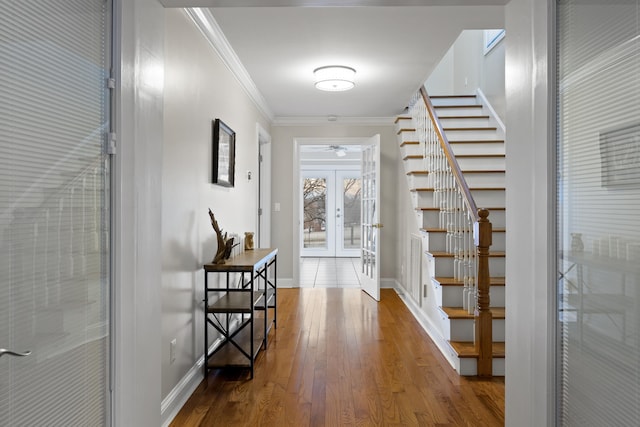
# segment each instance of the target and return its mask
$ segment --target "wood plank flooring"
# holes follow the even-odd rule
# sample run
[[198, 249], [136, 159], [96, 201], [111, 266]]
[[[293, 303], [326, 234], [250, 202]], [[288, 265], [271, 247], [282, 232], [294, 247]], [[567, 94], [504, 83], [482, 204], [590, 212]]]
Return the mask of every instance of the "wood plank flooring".
[[381, 300], [378, 304], [360, 289], [322, 288], [278, 289], [278, 327], [270, 333], [269, 348], [257, 357], [254, 380], [248, 380], [248, 370], [215, 370], [203, 381], [172, 422], [171, 427], [222, 426], [499, 426], [504, 425], [504, 378], [483, 380], [458, 376], [444, 359], [394, 291], [386, 288], [381, 291]]

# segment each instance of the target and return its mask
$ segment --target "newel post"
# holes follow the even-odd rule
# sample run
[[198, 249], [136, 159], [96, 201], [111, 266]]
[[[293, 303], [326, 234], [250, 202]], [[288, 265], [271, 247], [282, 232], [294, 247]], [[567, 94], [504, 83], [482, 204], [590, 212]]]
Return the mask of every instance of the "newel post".
[[480, 217], [478, 224], [478, 235], [476, 236], [477, 250], [477, 284], [478, 294], [475, 312], [475, 346], [478, 353], [477, 374], [479, 376], [488, 377], [492, 376], [492, 314], [490, 308], [490, 294], [489, 249], [492, 243], [492, 224], [488, 219], [489, 211], [485, 209], [478, 209], [478, 213]]

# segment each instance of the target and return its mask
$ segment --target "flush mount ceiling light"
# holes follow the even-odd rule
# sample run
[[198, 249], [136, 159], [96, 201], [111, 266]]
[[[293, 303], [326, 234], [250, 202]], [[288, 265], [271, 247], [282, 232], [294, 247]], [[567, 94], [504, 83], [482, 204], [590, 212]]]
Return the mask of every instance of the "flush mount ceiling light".
[[354, 78], [356, 72], [354, 68], [343, 66], [323, 66], [314, 70], [315, 82], [315, 87], [320, 90], [327, 91], [344, 91], [352, 89], [355, 85]]

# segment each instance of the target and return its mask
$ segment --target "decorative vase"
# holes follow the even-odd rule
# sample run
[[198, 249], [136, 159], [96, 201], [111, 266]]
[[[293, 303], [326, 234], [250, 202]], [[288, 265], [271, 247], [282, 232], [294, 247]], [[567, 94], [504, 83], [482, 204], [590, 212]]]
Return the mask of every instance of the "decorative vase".
[[582, 233], [571, 233], [572, 238], [571, 241], [571, 251], [575, 253], [582, 253], [584, 250], [584, 244], [582, 240]]

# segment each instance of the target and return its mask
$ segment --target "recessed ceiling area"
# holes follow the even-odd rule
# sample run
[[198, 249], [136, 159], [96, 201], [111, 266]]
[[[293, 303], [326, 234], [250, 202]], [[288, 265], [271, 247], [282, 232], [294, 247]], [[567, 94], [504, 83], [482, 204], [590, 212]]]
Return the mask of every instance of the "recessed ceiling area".
[[[209, 10], [230, 46], [268, 107], [275, 123], [289, 119], [337, 117], [338, 121], [356, 118], [389, 118], [402, 113], [412, 95], [424, 82], [458, 36], [464, 29], [483, 29], [504, 28], [504, 0], [470, 0], [330, 1], [292, 0], [264, 1], [165, 0], [164, 4], [171, 7], [194, 6], [211, 6]], [[313, 71], [320, 67], [338, 64], [357, 69], [355, 88], [342, 92], [323, 92], [316, 89]], [[317, 7], [337, 4], [357, 7]]]

